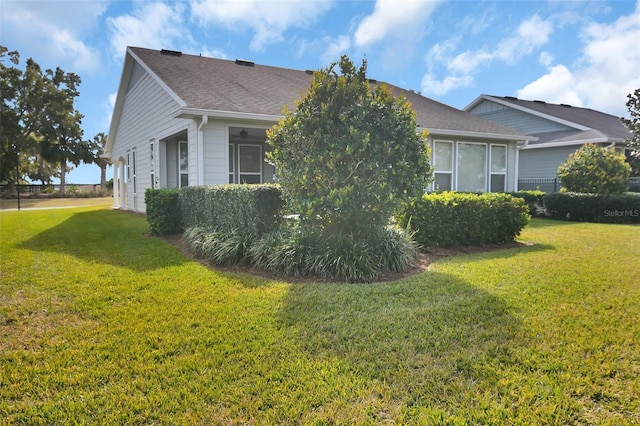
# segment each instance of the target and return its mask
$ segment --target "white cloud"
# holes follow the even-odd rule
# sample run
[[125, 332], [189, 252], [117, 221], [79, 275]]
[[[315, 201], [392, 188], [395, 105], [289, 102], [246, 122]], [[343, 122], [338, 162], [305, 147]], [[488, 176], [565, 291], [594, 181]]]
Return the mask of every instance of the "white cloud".
[[582, 106], [582, 102], [578, 94], [575, 89], [576, 83], [575, 79], [573, 75], [565, 65], [557, 65], [550, 68], [548, 73], [518, 91], [517, 94], [518, 98], [533, 100], [543, 100], [550, 103], [563, 103], [578, 106]]
[[250, 44], [251, 50], [262, 51], [266, 45], [282, 41], [284, 32], [291, 27], [305, 28], [311, 25], [316, 18], [331, 7], [331, 2], [324, 0], [294, 1], [286, 1], [270, 2], [259, 0], [193, 0], [191, 4], [193, 17], [202, 25], [213, 24], [220, 24], [231, 30], [239, 31], [252, 30], [255, 34]]
[[136, 4], [132, 13], [115, 17], [111, 17], [106, 20], [112, 34], [110, 42], [114, 57], [121, 59], [127, 46], [145, 47], [159, 49], [174, 49], [181, 44], [193, 44], [190, 34], [184, 25], [184, 7], [183, 3], [168, 4], [157, 2], [142, 2]]
[[322, 55], [322, 62], [328, 64], [335, 61], [339, 60], [341, 55], [347, 52], [351, 45], [351, 41], [350, 36], [342, 35], [332, 39], [330, 38], [324, 38], [324, 46], [326, 46], [323, 54]]
[[515, 35], [504, 40], [498, 43], [496, 47], [492, 49], [485, 48], [477, 51], [467, 51], [454, 57], [448, 64], [449, 70], [453, 72], [468, 74], [472, 73], [481, 65], [495, 60], [499, 60], [506, 63], [512, 63], [519, 59], [523, 56], [531, 53], [537, 48], [547, 43], [550, 35], [553, 31], [553, 25], [548, 21], [543, 20], [537, 15], [534, 16], [520, 24]]
[[541, 62], [548, 66], [548, 72], [519, 91], [517, 96], [529, 99], [541, 99], [551, 102], [569, 103], [578, 106], [582, 105], [616, 115], [626, 115], [626, 96], [640, 86], [640, 51], [637, 44], [640, 39], [640, 1], [632, 14], [622, 17], [610, 24], [593, 23], [586, 26], [582, 34], [584, 45], [579, 60], [572, 66], [560, 65], [550, 66], [550, 63]]
[[423, 76], [421, 84], [422, 92], [426, 94], [438, 96], [443, 95], [455, 89], [458, 89], [470, 86], [473, 82], [473, 78], [467, 75], [463, 76], [448, 76], [441, 80], [439, 80], [434, 76], [430, 74], [427, 74]]
[[95, 28], [98, 24], [98, 20], [106, 10], [106, 5], [104, 1], [74, 2], [72, 7], [62, 7], [60, 2], [38, 2], [36, 8], [32, 2], [7, 1], [3, 0], [0, 5], [0, 26], [2, 30], [2, 43], [12, 50], [17, 50], [21, 53], [29, 52], [28, 55], [45, 68], [52, 68], [59, 66], [66, 71], [77, 73], [100, 70], [100, 63], [98, 50], [81, 40], [84, 33]]
[[[539, 15], [534, 15], [520, 24], [513, 35], [499, 42], [492, 48], [486, 47], [476, 50], [468, 50], [457, 55], [453, 54], [460, 42], [460, 36], [444, 41], [433, 46], [426, 56], [428, 70], [422, 81], [422, 91], [434, 95], [443, 95], [455, 89], [471, 86], [474, 79], [474, 75], [481, 66], [497, 61], [505, 63], [513, 63], [525, 56], [530, 54], [536, 49], [544, 45], [549, 41], [549, 37], [553, 31], [553, 27], [549, 20], [543, 20]], [[435, 71], [436, 67], [446, 73], [446, 77], [438, 79]]]
[[380, 41], [390, 35], [398, 37], [403, 37], [408, 34], [413, 33], [414, 39], [416, 32], [422, 32], [422, 25], [435, 9], [439, 3], [438, 1], [410, 0], [406, 0], [399, 2], [396, 0], [377, 0], [372, 14], [364, 18], [357, 29], [354, 35], [354, 41], [357, 46], [367, 46]]

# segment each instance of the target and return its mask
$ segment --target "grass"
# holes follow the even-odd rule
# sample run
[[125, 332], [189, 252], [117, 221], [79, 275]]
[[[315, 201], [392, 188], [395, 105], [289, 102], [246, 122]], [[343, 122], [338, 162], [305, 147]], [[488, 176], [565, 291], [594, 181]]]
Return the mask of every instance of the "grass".
[[640, 424], [640, 227], [534, 220], [521, 237], [532, 246], [441, 259], [429, 271], [400, 281], [369, 284], [289, 284], [244, 274], [208, 270], [159, 238], [149, 237], [144, 218], [94, 206], [80, 208], [0, 213], [0, 424], [385, 424]]
[[[20, 209], [47, 208], [73, 207], [92, 206], [108, 206], [112, 205], [113, 199], [112, 197], [70, 197], [66, 198], [22, 198], [20, 201]], [[9, 210], [18, 208], [18, 203], [17, 199], [0, 199], [0, 210]]]

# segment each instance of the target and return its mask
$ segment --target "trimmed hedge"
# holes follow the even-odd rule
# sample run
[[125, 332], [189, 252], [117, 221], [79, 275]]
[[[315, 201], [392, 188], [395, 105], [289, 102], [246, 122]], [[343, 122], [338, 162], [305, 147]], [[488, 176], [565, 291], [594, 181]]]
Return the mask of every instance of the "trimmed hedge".
[[255, 185], [241, 185], [230, 184], [226, 185], [213, 185], [182, 188], [179, 193], [179, 202], [184, 228], [189, 228], [197, 226], [213, 230], [259, 236], [265, 233], [278, 229], [280, 218], [280, 211], [284, 204], [282, 191], [278, 185], [271, 184]]
[[529, 207], [529, 212], [531, 216], [540, 216], [544, 208], [544, 196], [547, 194], [543, 191], [539, 190], [524, 190], [510, 193], [513, 197], [522, 198], [526, 202]]
[[451, 192], [425, 194], [421, 197], [411, 201], [397, 219], [400, 225], [412, 229], [415, 233], [414, 237], [418, 243], [425, 247], [442, 246], [456, 246], [479, 245], [513, 241], [527, 224], [530, 218], [529, 213], [529, 208], [523, 199], [513, 197], [507, 194], [495, 193], [476, 194]]
[[568, 192], [548, 193], [544, 198], [544, 204], [549, 215], [554, 219], [603, 223], [626, 223], [635, 224], [640, 223], [640, 193], [606, 194], [574, 193]]
[[164, 235], [176, 234], [181, 233], [182, 229], [181, 215], [178, 197], [179, 189], [146, 189], [145, 194], [145, 199], [147, 220], [153, 233]]

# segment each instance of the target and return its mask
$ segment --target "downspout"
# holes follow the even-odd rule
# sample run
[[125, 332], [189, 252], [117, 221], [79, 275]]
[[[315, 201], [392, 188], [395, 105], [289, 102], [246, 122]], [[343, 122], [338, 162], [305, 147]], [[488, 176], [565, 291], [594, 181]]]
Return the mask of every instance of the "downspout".
[[522, 144], [518, 143], [517, 142], [516, 148], [515, 169], [515, 182], [516, 180], [515, 190], [518, 191], [519, 189], [519, 163], [520, 151], [528, 146], [529, 142], [529, 140], [524, 140]]
[[201, 122], [198, 127], [197, 134], [197, 149], [198, 181], [198, 185], [204, 185], [204, 132], [203, 128], [208, 122], [208, 115], [202, 115]]

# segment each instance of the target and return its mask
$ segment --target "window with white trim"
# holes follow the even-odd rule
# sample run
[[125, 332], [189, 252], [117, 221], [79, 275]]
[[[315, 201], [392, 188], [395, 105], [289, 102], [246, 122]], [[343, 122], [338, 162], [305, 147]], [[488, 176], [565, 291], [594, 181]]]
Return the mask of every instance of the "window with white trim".
[[179, 187], [187, 187], [189, 184], [189, 180], [188, 147], [188, 143], [185, 141], [179, 141], [179, 159], [178, 157], [179, 164]]
[[133, 193], [137, 195], [137, 189], [136, 168], [136, 150], [134, 147], [131, 152], [132, 158], [132, 173], [133, 189]]
[[487, 143], [462, 142], [457, 142], [457, 190], [461, 192], [485, 192], [487, 185]]
[[258, 145], [238, 144], [238, 183], [243, 184], [258, 184], [262, 183], [262, 146]]
[[496, 145], [492, 144], [490, 147], [490, 189], [489, 187], [490, 192], [506, 192], [507, 157], [507, 145]]
[[235, 151], [234, 146], [233, 144], [229, 144], [229, 154], [228, 152], [229, 158], [229, 183], [231, 184], [235, 182]]
[[434, 190], [449, 191], [453, 189], [453, 142], [447, 141], [434, 141]]
[[151, 189], [153, 189], [156, 187], [155, 182], [155, 167], [154, 148], [154, 144], [153, 140], [152, 140], [149, 145], [150, 151], [150, 181]]

